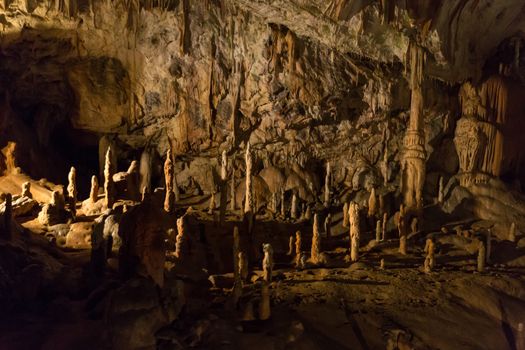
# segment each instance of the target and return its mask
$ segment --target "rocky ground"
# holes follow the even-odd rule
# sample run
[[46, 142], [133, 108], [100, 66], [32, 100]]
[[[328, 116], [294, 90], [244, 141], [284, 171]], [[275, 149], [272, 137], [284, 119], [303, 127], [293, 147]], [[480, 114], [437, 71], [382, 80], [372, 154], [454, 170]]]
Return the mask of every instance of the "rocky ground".
[[[332, 237], [321, 237], [326, 259], [324, 266], [308, 266], [300, 271], [294, 267], [292, 256], [287, 255], [289, 235], [300, 229], [303, 235], [302, 249], [309, 254], [312, 225], [308, 219], [290, 221], [262, 212], [255, 226], [255, 247], [267, 241], [273, 245], [275, 264], [271, 286], [271, 318], [263, 321], [257, 319], [262, 275], [260, 258], [255, 260], [237, 308], [232, 303], [231, 249], [233, 225], [243, 226], [238, 214], [228, 214], [226, 224], [218, 228], [215, 214], [208, 214], [208, 197], [184, 197], [178, 205], [178, 212], [191, 205], [196, 222], [204, 233], [206, 256], [202, 263], [203, 274], [191, 274], [186, 270], [166, 270], [164, 287], [157, 287], [151, 279], [138, 276], [126, 281], [120, 279], [117, 268], [117, 251], [109, 259], [106, 274], [95, 275], [90, 264], [90, 235], [94, 218], [79, 214], [77, 222], [57, 228], [43, 228], [34, 218], [34, 213], [16, 219], [22, 228], [11, 242], [1, 242], [1, 291], [3, 296], [0, 338], [0, 349], [87, 349], [102, 348], [217, 349], [375, 349], [504, 349], [518, 349], [524, 335], [517, 330], [525, 308], [525, 248], [524, 239], [513, 242], [493, 237], [491, 261], [484, 273], [477, 272], [477, 237], [469, 235], [469, 230], [475, 233], [490, 223], [475, 221], [452, 222], [438, 224], [429, 218], [421, 230], [409, 236], [407, 255], [399, 255], [397, 233], [391, 226], [385, 241], [375, 242], [371, 229], [362, 235], [359, 262], [348, 263], [348, 229], [342, 227], [341, 208], [333, 208]], [[430, 273], [423, 272], [425, 237], [432, 233], [436, 242], [436, 268]], [[65, 229], [64, 240], [50, 240], [50, 231], [55, 233]], [[247, 310], [250, 304], [254, 310], [253, 320]], [[17, 180], [3, 178], [0, 183], [11, 183]], [[385, 263], [384, 269], [379, 266], [382, 258]]]

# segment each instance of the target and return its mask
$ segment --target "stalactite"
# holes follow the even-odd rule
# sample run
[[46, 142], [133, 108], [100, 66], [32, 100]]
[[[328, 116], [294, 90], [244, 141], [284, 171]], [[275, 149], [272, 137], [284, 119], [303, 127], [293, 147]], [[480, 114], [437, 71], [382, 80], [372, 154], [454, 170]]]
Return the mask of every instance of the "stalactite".
[[183, 216], [177, 219], [177, 233], [175, 247], [175, 252], [174, 254], [177, 259], [182, 259], [187, 252], [185, 250], [186, 234], [187, 236], [186, 229], [185, 220], [185, 216]]

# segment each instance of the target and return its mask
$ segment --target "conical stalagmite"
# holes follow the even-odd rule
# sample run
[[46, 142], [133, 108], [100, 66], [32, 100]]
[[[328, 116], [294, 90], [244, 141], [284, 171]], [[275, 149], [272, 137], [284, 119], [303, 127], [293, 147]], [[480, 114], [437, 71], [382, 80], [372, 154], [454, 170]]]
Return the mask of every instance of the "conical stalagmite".
[[185, 221], [185, 217], [183, 216], [177, 219], [177, 234], [176, 239], [175, 254], [174, 254], [177, 259], [182, 259], [186, 253], [185, 251], [186, 231], [185, 233], [186, 228]]
[[376, 242], [380, 242], [381, 240], [382, 226], [382, 222], [381, 220], [377, 220], [376, 224], [375, 233], [375, 238]]
[[386, 235], [388, 219], [388, 215], [386, 212], [383, 214], [382, 227], [382, 240], [385, 241], [386, 239]]
[[99, 185], [97, 177], [94, 174], [91, 179], [91, 185], [89, 198], [92, 203], [93, 203], [97, 202], [98, 198], [99, 189]]
[[355, 202], [351, 202], [349, 206], [350, 235], [351, 247], [350, 251], [350, 255], [351, 261], [356, 262], [359, 258], [360, 231], [359, 205]]
[[165, 187], [166, 190], [165, 195], [164, 206], [164, 210], [169, 213], [172, 212], [174, 203], [173, 181], [174, 175], [174, 170], [173, 163], [171, 157], [171, 151], [169, 148], [166, 155], [166, 159], [164, 165]]
[[68, 200], [70, 208], [71, 209], [74, 215], [77, 200], [77, 196], [76, 175], [76, 169], [72, 166], [68, 175], [68, 184], [67, 188], [68, 196]]

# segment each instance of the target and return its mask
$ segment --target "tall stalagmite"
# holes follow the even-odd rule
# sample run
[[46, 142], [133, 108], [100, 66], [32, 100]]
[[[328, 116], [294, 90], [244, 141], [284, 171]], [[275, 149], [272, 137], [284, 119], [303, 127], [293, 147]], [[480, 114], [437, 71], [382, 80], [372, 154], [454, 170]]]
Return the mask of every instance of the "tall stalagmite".
[[409, 125], [404, 140], [404, 151], [402, 161], [402, 190], [404, 194], [404, 203], [408, 212], [414, 211], [419, 213], [423, 207], [423, 187], [425, 179], [425, 167], [426, 157], [424, 127], [422, 81], [423, 83], [423, 69], [425, 58], [425, 54], [422, 48], [414, 43], [409, 46], [410, 74], [411, 101]]
[[112, 162], [113, 156], [111, 147], [108, 147], [105, 158], [104, 172], [104, 176], [105, 182], [104, 181], [105, 200], [105, 204], [107, 208], [112, 208], [115, 201], [115, 186], [113, 180], [113, 166]]

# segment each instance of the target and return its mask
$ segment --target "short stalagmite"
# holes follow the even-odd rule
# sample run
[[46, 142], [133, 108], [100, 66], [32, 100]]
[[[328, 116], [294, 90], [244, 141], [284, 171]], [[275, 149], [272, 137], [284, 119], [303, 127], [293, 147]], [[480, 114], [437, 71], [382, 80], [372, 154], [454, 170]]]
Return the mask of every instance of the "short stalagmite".
[[185, 251], [186, 234], [185, 216], [183, 216], [177, 219], [177, 233], [175, 245], [175, 252], [174, 254], [177, 259], [183, 259], [183, 258], [187, 252]]
[[272, 283], [273, 258], [273, 249], [270, 243], [264, 243], [263, 246], [263, 252], [264, 256], [262, 265], [263, 271], [263, 280], [268, 283]]
[[381, 240], [382, 227], [382, 223], [381, 220], [377, 220], [376, 224], [375, 233], [375, 237], [376, 243], [380, 242]]
[[99, 187], [99, 185], [97, 177], [94, 174], [91, 179], [91, 186], [90, 190], [89, 199], [91, 202], [92, 203], [96, 203], [98, 199]]
[[68, 183], [67, 190], [68, 194], [69, 202], [74, 205], [77, 201], [77, 196], [76, 175], [76, 169], [72, 166], [68, 175]]
[[292, 196], [290, 213], [290, 217], [293, 219], [297, 219], [298, 217], [297, 211], [298, 209], [297, 197], [295, 193], [293, 193]]
[[22, 186], [22, 191], [21, 195], [22, 197], [33, 198], [33, 196], [31, 192], [31, 183], [29, 182], [24, 182]]
[[382, 225], [382, 240], [385, 241], [386, 239], [386, 235], [388, 219], [388, 215], [386, 212], [383, 214]]
[[427, 254], [424, 263], [424, 270], [426, 273], [430, 273], [434, 268], [435, 262], [434, 254], [435, 248], [435, 244], [432, 238], [427, 238], [425, 247], [424, 252]]
[[508, 240], [512, 242], [516, 242], [516, 226], [515, 222], [512, 222], [509, 228], [508, 239]]

